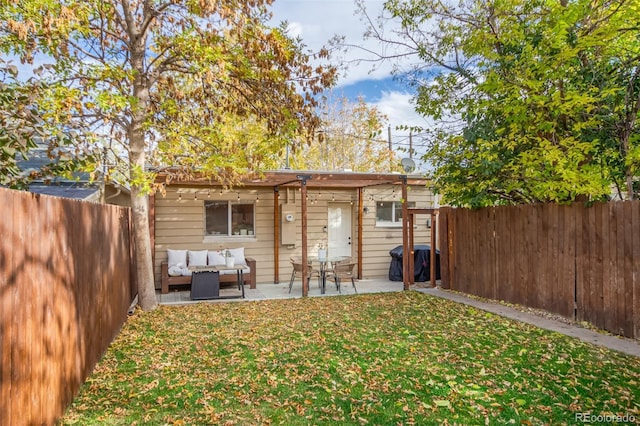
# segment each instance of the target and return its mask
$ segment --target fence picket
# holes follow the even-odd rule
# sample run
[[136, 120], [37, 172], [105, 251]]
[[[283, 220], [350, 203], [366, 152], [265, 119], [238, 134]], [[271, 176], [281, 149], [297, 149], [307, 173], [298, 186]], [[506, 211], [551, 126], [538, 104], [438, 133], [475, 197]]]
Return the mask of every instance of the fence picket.
[[459, 291], [547, 310], [567, 317], [589, 322], [608, 331], [635, 338], [640, 337], [640, 201], [627, 201], [611, 203], [597, 203], [591, 206], [580, 205], [562, 206], [552, 204], [488, 208], [477, 210], [443, 208], [442, 213], [447, 219], [447, 243], [441, 247], [441, 263], [446, 266], [447, 286]]
[[125, 321], [130, 303], [133, 299], [129, 221], [121, 219], [129, 214], [129, 209], [16, 191], [0, 188], [0, 205], [3, 209], [0, 227], [0, 424], [55, 424]]

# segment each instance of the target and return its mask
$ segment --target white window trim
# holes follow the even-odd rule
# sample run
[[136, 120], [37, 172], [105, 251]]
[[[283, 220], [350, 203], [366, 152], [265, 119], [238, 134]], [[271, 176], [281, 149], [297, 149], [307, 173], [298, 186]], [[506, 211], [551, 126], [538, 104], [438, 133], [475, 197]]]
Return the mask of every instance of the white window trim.
[[232, 224], [232, 205], [245, 205], [249, 204], [253, 205], [253, 221], [254, 233], [251, 235], [216, 234], [206, 234], [206, 227], [207, 220], [206, 213], [206, 202], [203, 205], [203, 243], [220, 242], [252, 242], [256, 241], [256, 202], [251, 200], [243, 201], [241, 198], [240, 201], [234, 200], [208, 200], [206, 201], [222, 202], [227, 202], [227, 222], [230, 227]]
[[[402, 228], [402, 221], [397, 222], [389, 221], [380, 221], [376, 218], [375, 228]], [[381, 200], [376, 203], [376, 210], [378, 207], [378, 202], [391, 203], [394, 205], [397, 203], [401, 205], [402, 203], [401, 201], [393, 200]], [[395, 216], [395, 207], [392, 211], [392, 215]], [[408, 202], [409, 204], [413, 204], [415, 207], [415, 202]], [[376, 211], [376, 215], [377, 217], [377, 209]]]
[[202, 242], [205, 243], [224, 243], [231, 242], [235, 243], [242, 242], [256, 242], [257, 240], [256, 236], [244, 235], [239, 236], [237, 235], [228, 236], [216, 235], [205, 235]]

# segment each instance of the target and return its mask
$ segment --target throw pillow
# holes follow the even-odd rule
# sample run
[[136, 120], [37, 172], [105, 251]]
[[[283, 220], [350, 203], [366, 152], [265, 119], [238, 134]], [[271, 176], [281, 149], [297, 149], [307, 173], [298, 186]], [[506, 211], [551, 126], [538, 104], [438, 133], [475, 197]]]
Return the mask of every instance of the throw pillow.
[[242, 248], [229, 249], [230, 252], [234, 259], [236, 265], [246, 265], [246, 261], [244, 251], [244, 247], [240, 247]]
[[180, 268], [183, 268], [187, 266], [187, 250], [179, 250], [167, 249], [168, 259], [168, 268], [172, 268], [172, 267], [176, 266]]
[[207, 255], [208, 251], [206, 250], [193, 251], [189, 250], [188, 253], [188, 266], [207, 266]]
[[218, 251], [209, 251], [208, 254], [208, 265], [214, 266], [217, 265], [225, 265], [225, 259], [222, 253]]

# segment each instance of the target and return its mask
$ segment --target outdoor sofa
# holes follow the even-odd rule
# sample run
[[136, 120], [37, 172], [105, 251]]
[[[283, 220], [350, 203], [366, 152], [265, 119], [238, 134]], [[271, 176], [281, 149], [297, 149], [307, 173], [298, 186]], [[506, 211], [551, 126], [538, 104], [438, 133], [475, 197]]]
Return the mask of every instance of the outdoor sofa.
[[[244, 285], [248, 285], [252, 289], [256, 289], [256, 263], [255, 259], [244, 256], [244, 248], [235, 248], [237, 249], [219, 250], [212, 251], [204, 250], [193, 251], [191, 250], [181, 250], [167, 249], [168, 260], [161, 263], [161, 293], [164, 294], [168, 293], [171, 286], [187, 285], [191, 284], [191, 271], [189, 267], [196, 267], [225, 265], [225, 258], [224, 254], [228, 252], [234, 259], [235, 266], [243, 266], [243, 274]], [[219, 277], [221, 283], [231, 282], [237, 283], [237, 270], [221, 270]]]

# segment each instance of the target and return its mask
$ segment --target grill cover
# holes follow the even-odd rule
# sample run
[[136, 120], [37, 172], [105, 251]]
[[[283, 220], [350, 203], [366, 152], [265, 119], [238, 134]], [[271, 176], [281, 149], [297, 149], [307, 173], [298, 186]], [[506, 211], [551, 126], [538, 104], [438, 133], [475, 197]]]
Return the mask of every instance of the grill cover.
[[[430, 281], [430, 245], [414, 245], [414, 282], [425, 282]], [[403, 281], [402, 272], [403, 247], [401, 244], [390, 251], [391, 261], [389, 271], [389, 280], [394, 281]], [[440, 279], [440, 257], [439, 250], [436, 250], [436, 279]]]

